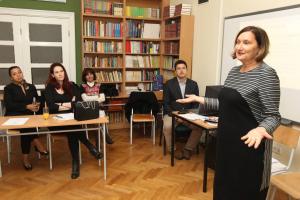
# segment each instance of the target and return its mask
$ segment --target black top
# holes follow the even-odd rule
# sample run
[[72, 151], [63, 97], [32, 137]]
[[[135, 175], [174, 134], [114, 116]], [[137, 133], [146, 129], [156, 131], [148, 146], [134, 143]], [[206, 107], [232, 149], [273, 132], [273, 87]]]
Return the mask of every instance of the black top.
[[71, 82], [72, 92], [73, 96], [69, 96], [65, 91], [64, 94], [58, 94], [55, 88], [52, 84], [48, 84], [45, 89], [44, 93], [46, 102], [50, 113], [65, 113], [70, 112], [70, 110], [60, 111], [59, 110], [59, 105], [55, 104], [58, 103], [72, 102], [74, 95], [75, 97], [75, 102], [81, 100], [81, 98], [79, 88], [75, 83]]
[[38, 96], [36, 88], [33, 84], [27, 84], [26, 88], [24, 88], [25, 90], [25, 95], [20, 85], [13, 83], [11, 83], [4, 87], [4, 103], [6, 110], [6, 111], [5, 115], [9, 116], [18, 115], [33, 115], [34, 113], [30, 110], [26, 109], [26, 105], [31, 104], [32, 104], [33, 100], [33, 96], [34, 97], [38, 100]]
[[[164, 87], [163, 93], [164, 109], [164, 114], [171, 114], [172, 111], [179, 111], [185, 109], [193, 109], [198, 108], [199, 104], [200, 103], [194, 102], [195, 103], [181, 104], [176, 102], [177, 99], [181, 99], [184, 98], [181, 93], [180, 87], [178, 81], [176, 77], [174, 77], [174, 78], [167, 81]], [[198, 96], [199, 96], [199, 90], [198, 86], [196, 82], [190, 79], [187, 79], [186, 82], [185, 95], [188, 94], [194, 94]]]

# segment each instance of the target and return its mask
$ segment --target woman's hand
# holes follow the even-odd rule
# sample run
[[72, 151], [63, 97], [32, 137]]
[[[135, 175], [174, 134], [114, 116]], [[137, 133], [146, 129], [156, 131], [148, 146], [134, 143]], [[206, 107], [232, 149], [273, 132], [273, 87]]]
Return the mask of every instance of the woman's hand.
[[185, 103], [198, 102], [202, 104], [204, 103], [204, 98], [202, 97], [197, 96], [197, 95], [192, 94], [190, 95], [184, 95], [188, 98], [180, 99], [176, 100], [176, 102], [181, 103]]
[[241, 136], [241, 141], [242, 140], [246, 141], [244, 143], [248, 145], [248, 147], [250, 147], [254, 146], [254, 147], [256, 150], [259, 146], [263, 138], [270, 139], [272, 139], [272, 136], [268, 134], [265, 128], [261, 127], [257, 127], [257, 128], [250, 130], [247, 134], [242, 137]]
[[27, 104], [26, 107], [26, 109], [31, 110], [33, 112], [37, 112], [39, 109], [39, 104]]

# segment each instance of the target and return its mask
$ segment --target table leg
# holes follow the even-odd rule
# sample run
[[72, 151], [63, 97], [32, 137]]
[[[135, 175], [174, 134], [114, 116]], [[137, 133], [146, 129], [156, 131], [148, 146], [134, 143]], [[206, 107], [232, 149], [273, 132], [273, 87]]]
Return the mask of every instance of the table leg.
[[2, 170], [1, 159], [0, 162], [0, 177], [2, 177]]
[[207, 157], [208, 151], [208, 130], [206, 130], [205, 133], [205, 147], [204, 162], [203, 178], [203, 192], [205, 193], [207, 190], [207, 177], [208, 165], [207, 161], [208, 163], [207, 159], [208, 155]]
[[[99, 124], [98, 125], [98, 133], [97, 142], [98, 146], [97, 144], [98, 150], [100, 153], [101, 151], [101, 131], [104, 131], [100, 129], [103, 127]], [[101, 166], [101, 159], [98, 160], [98, 165]]]
[[103, 159], [104, 167], [103, 165], [104, 169], [104, 180], [106, 180], [106, 174], [107, 176], [106, 167], [106, 133], [105, 135], [106, 131], [106, 126], [105, 122], [102, 126], [103, 132], [102, 131], [103, 135], [103, 155], [104, 161]]
[[171, 139], [171, 166], [174, 166], [175, 162], [174, 164], [174, 152], [175, 138], [174, 134], [175, 128], [175, 118], [173, 114], [172, 117], [172, 124]]

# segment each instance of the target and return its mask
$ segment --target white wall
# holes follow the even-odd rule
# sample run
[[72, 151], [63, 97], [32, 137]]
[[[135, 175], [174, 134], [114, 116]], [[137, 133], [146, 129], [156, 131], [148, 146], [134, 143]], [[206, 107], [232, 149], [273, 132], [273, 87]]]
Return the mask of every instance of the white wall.
[[[203, 95], [205, 90], [205, 85], [218, 84], [219, 80], [222, 42], [223, 20], [225, 17], [271, 9], [295, 5], [300, 4], [300, 0], [254, 0], [250, 1], [234, 0], [209, 0], [209, 3], [197, 4], [197, 0], [170, 0], [171, 4], [185, 3], [189, 3], [193, 5], [193, 9], [192, 13], [195, 17], [194, 47], [193, 56], [193, 61], [192, 78], [199, 83], [200, 90], [200, 94]], [[292, 170], [300, 171], [300, 143], [297, 150], [292, 168]]]

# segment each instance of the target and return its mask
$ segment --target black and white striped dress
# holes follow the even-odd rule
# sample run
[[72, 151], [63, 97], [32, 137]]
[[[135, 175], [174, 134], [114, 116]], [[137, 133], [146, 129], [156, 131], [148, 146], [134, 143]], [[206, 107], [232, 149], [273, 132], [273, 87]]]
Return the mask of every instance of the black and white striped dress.
[[[271, 136], [273, 132], [276, 129], [280, 122], [279, 106], [280, 96], [280, 90], [279, 79], [274, 69], [262, 62], [259, 66], [248, 72], [240, 72], [241, 66], [233, 67], [229, 73], [224, 85], [225, 88], [231, 88], [241, 95], [241, 99], [245, 100], [245, 104], [249, 109], [251, 114], [259, 127], [264, 127]], [[261, 181], [260, 186], [260, 191], [268, 187], [270, 179], [272, 148], [272, 140], [266, 140], [260, 145], [264, 145], [263, 154], [263, 166], [262, 177], [259, 177]], [[217, 110], [219, 109], [219, 104], [222, 103], [220, 97], [219, 99], [205, 98], [205, 105], [206, 109]], [[235, 109], [244, 109], [229, 103], [228, 105]], [[223, 122], [230, 123], [230, 120], [220, 118]], [[232, 126], [239, 126], [239, 124], [232, 124]], [[227, 118], [231, 113], [226, 113]], [[230, 130], [226, 132], [226, 134], [230, 134]], [[248, 132], [240, 134], [244, 135]], [[219, 129], [219, 132], [224, 131]], [[239, 149], [235, 150], [239, 152]], [[243, 172], [247, 174], [247, 171]], [[220, 107], [220, 111], [222, 111]], [[222, 116], [221, 112], [220, 116]]]

